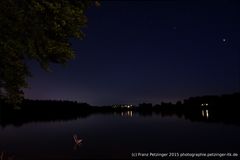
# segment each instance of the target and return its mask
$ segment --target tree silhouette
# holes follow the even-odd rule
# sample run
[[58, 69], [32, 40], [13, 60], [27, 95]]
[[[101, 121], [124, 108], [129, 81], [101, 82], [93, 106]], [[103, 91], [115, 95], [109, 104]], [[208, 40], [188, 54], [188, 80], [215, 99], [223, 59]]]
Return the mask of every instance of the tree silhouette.
[[85, 15], [85, 11], [93, 4], [100, 4], [90, 0], [14, 0], [2, 0], [0, 3], [0, 76], [0, 97], [3, 97], [10, 102], [15, 104], [22, 101], [23, 95], [22, 89], [27, 86], [26, 78], [31, 75], [26, 64], [26, 60], [30, 59], [38, 61], [43, 68], [47, 70], [49, 66], [49, 63], [56, 63], [63, 64], [74, 57], [74, 53], [69, 42], [69, 38], [77, 38], [81, 39], [84, 38], [84, 34], [81, 29], [86, 26], [87, 18]]

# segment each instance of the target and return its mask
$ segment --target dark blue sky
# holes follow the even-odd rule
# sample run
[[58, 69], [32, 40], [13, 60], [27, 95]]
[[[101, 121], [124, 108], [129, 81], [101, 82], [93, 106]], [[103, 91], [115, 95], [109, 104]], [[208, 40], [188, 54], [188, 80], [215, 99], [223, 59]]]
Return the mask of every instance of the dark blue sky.
[[64, 67], [60, 65], [51, 65], [52, 72], [48, 73], [40, 69], [39, 65], [34, 63], [30, 64], [33, 77], [29, 79], [30, 88], [25, 90], [25, 94], [27, 98], [38, 99], [56, 99], [73, 100], [98, 105], [122, 103], [128, 103], [137, 104], [143, 102], [161, 103], [163, 101], [168, 101], [172, 102], [193, 96], [197, 96], [213, 94], [218, 94], [218, 95], [240, 91], [240, 4], [237, 0], [227, 1], [191, 1], [156, 0], [154, 1], [123, 1], [103, 1], [101, 7], [89, 9], [87, 14], [89, 19], [88, 26], [85, 30], [86, 38], [82, 41], [72, 39], [71, 42], [76, 53], [76, 59], [71, 61]]

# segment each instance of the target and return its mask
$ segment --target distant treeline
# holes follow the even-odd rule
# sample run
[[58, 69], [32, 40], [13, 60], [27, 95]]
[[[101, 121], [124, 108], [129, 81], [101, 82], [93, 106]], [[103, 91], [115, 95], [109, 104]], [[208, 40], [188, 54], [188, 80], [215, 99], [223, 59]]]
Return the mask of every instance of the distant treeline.
[[187, 99], [182, 102], [180, 102], [180, 101], [175, 104], [169, 103], [163, 103], [155, 105], [153, 105], [150, 103], [144, 103], [139, 105], [137, 111], [138, 109], [139, 114], [147, 116], [149, 115], [156, 114], [161, 114], [161, 116], [178, 116], [178, 117], [193, 121], [214, 122], [218, 122], [230, 124], [240, 125], [240, 93], [233, 93], [235, 94], [231, 94], [219, 96], [206, 96], [192, 97]]
[[186, 108], [191, 109], [202, 108], [206, 108], [210, 109], [210, 108], [214, 109], [225, 108], [226, 110], [226, 106], [228, 108], [233, 108], [240, 107], [240, 93], [236, 93], [232, 94], [219, 96], [208, 96], [190, 97], [190, 98], [183, 101], [184, 102], [179, 101], [175, 104], [170, 103], [166, 103], [162, 102], [161, 104], [152, 105], [151, 103], [144, 103], [139, 105], [140, 108], [162, 108]]
[[130, 110], [143, 116], [148, 116], [154, 114], [161, 114], [161, 116], [173, 116], [173, 115], [187, 119], [192, 121], [221, 122], [235, 124], [240, 124], [240, 93], [236, 93], [232, 94], [219, 96], [210, 96], [192, 97], [185, 100], [183, 102], [179, 101], [175, 104], [169, 103], [163, 103], [154, 105], [150, 103], [142, 103], [137, 106], [128, 105], [102, 106], [92, 106], [86, 103], [80, 103], [72, 101], [43, 100], [30, 100], [26, 99], [18, 106], [11, 106], [7, 104], [2, 100], [0, 100], [0, 125], [4, 126], [9, 124], [20, 125], [24, 123], [35, 121], [45, 121], [68, 120], [82, 118], [98, 113], [119, 113], [125, 112]]

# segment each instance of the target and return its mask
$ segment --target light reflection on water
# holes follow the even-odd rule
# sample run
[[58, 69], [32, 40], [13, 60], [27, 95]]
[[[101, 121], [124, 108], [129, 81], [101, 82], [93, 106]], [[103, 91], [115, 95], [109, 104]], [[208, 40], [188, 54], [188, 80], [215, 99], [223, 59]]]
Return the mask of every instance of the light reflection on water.
[[203, 109], [202, 112], [202, 117], [206, 118], [207, 120], [209, 117], [209, 110], [205, 109]]
[[124, 117], [133, 117], [133, 111], [128, 110], [128, 111], [121, 112], [121, 116]]
[[[0, 129], [0, 153], [5, 151], [9, 155], [14, 155], [18, 159], [71, 159], [75, 158], [79, 159], [92, 158], [131, 158], [131, 152], [170, 152], [168, 151], [183, 152], [237, 152], [240, 147], [240, 127], [236, 126], [220, 124], [213, 124], [201, 122], [193, 122], [175, 117], [163, 117], [160, 115], [142, 116], [132, 111], [127, 111], [116, 114], [97, 114], [84, 118], [70, 121], [54, 122], [28, 123], [19, 127], [9, 126]], [[76, 145], [73, 138], [73, 134], [77, 134], [77, 139], [84, 139], [80, 145]], [[208, 110], [202, 110], [202, 116], [206, 118], [210, 116]]]

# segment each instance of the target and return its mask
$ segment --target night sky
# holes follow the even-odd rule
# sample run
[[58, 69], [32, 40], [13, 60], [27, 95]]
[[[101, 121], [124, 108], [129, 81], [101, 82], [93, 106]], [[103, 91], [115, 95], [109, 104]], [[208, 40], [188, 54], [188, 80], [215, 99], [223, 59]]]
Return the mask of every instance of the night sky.
[[76, 59], [69, 62], [66, 66], [58, 65], [51, 65], [52, 72], [44, 72], [36, 62], [28, 62], [34, 77], [28, 79], [30, 85], [29, 89], [25, 89], [25, 97], [33, 99], [44, 99], [71, 100], [88, 103], [94, 105], [127, 104], [136, 104], [144, 102], [161, 103], [162, 101], [169, 102], [175, 102], [192, 96], [213, 95], [221, 95], [240, 91], [240, 3], [238, 0], [226, 1], [190, 1], [158, 0], [152, 1], [128, 1], [105, 1], [101, 2], [101, 7], [93, 7], [88, 10], [87, 15], [89, 20], [87, 28], [84, 29], [86, 36], [84, 40], [79, 40], [71, 39], [72, 46], [76, 53]]

